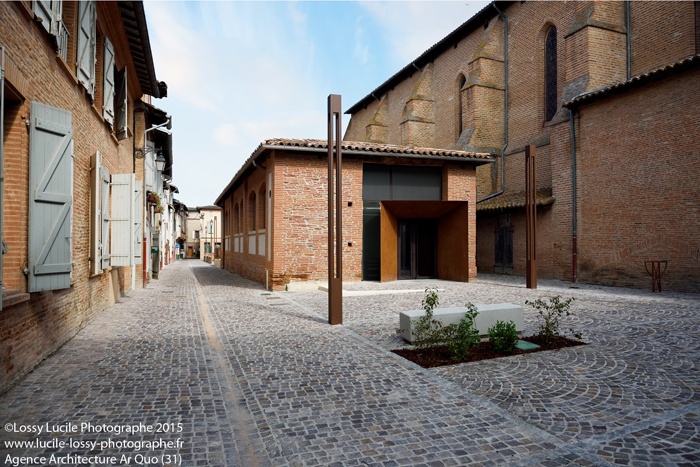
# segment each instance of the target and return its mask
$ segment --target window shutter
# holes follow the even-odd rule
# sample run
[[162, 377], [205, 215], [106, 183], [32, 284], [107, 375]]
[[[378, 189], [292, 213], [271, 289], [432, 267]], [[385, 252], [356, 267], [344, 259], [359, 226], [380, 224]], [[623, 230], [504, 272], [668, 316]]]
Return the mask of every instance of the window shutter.
[[106, 36], [104, 42], [104, 47], [103, 98], [103, 118], [112, 126], [114, 122], [115, 110], [115, 78], [114, 47]]
[[118, 141], [128, 138], [128, 101], [127, 78], [127, 68], [125, 67], [116, 73], [116, 80], [115, 84], [116, 90], [115, 114], [116, 122], [115, 122]]
[[112, 266], [133, 266], [134, 233], [133, 218], [134, 211], [133, 207], [134, 197], [134, 174], [114, 174], [112, 177], [112, 225], [111, 262]]
[[40, 22], [42, 26], [47, 32], [52, 33], [52, 19], [53, 15], [52, 6], [52, 0], [34, 0], [32, 5], [32, 9], [36, 17], [40, 19]]
[[109, 171], [106, 167], [102, 166], [100, 168], [101, 179], [100, 202], [101, 207], [100, 212], [101, 223], [100, 260], [100, 265], [101, 269], [105, 269], [109, 267], [111, 262], [110, 249], [110, 205], [109, 201], [110, 189], [110, 175]]
[[77, 44], [78, 44], [77, 63], [77, 76], [79, 81], [88, 91], [91, 96], [94, 96], [95, 86], [95, 69], [96, 55], [95, 51], [96, 31], [96, 7], [94, 1], [81, 1], [79, 4], [79, 20]]
[[65, 110], [52, 107], [32, 101], [30, 126], [29, 191], [29, 292], [69, 288], [72, 268], [72, 246], [73, 162], [72, 121], [71, 113]]
[[133, 203], [134, 209], [133, 223], [134, 241], [133, 258], [134, 256], [134, 264], [141, 264], [142, 260], [143, 237], [142, 230], [142, 223], [144, 200], [142, 187], [140, 183], [134, 183], [134, 199]]
[[90, 190], [91, 188], [90, 198], [90, 276], [101, 274], [100, 259], [100, 243], [101, 221], [100, 213], [101, 173], [100, 167], [101, 163], [101, 154], [97, 150], [91, 157], [90, 180]]

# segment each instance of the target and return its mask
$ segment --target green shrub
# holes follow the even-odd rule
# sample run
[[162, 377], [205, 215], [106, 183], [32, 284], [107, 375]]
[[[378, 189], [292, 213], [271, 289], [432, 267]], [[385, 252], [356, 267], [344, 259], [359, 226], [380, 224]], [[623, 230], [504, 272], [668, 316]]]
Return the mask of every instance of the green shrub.
[[473, 347], [477, 345], [480, 341], [479, 332], [474, 323], [474, 320], [478, 314], [476, 307], [473, 303], [466, 303], [467, 311], [458, 324], [452, 324], [446, 327], [444, 332], [446, 340], [451, 352], [452, 358], [457, 359], [465, 359]]
[[506, 322], [498, 320], [493, 326], [488, 329], [489, 340], [497, 351], [505, 353], [511, 353], [515, 350], [518, 339], [515, 323], [511, 321]]
[[[525, 303], [536, 310], [540, 319], [538, 326], [538, 334], [547, 344], [551, 343], [558, 337], [563, 337], [560, 326], [563, 319], [572, 315], [570, 308], [574, 298], [570, 298], [563, 300], [561, 296], [557, 295], [548, 299], [548, 302], [542, 299], [538, 299], [534, 301], [526, 301]], [[575, 338], [580, 339], [582, 335], [570, 328], [569, 331]]]

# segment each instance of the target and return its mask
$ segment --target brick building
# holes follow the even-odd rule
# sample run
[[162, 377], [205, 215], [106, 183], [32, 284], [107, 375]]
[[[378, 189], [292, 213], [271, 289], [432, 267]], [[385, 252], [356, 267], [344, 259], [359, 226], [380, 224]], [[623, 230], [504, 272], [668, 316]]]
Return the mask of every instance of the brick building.
[[142, 272], [147, 206], [143, 179], [159, 152], [172, 167], [172, 154], [163, 137], [147, 131], [161, 116], [149, 105], [150, 97], [165, 97], [166, 85], [156, 80], [142, 2], [24, 1], [0, 2], [1, 109], [2, 121], [1, 165], [4, 175], [0, 191], [3, 249], [2, 262], [2, 308], [0, 312], [0, 393], [77, 333], [93, 317], [115, 302], [122, 292], [145, 284]]
[[429, 147], [494, 154], [497, 163], [477, 167], [477, 264], [479, 271], [525, 274], [525, 146], [537, 147], [538, 261], [540, 277], [623, 286], [650, 287], [644, 261], [669, 260], [662, 282], [665, 289], [700, 291], [700, 169], [700, 2], [645, 2], [640, 1], [493, 2], [346, 111], [352, 116], [344, 138], [371, 143]]
[[[345, 280], [376, 280], [389, 281], [404, 278], [429, 277], [466, 281], [476, 276], [476, 240], [475, 231], [476, 167], [493, 162], [488, 154], [451, 150], [440, 150], [394, 145], [343, 141], [343, 275]], [[215, 202], [223, 209], [223, 268], [264, 284], [271, 290], [280, 290], [292, 283], [327, 281], [327, 176], [327, 141], [314, 140], [272, 139], [262, 143], [233, 178]]]

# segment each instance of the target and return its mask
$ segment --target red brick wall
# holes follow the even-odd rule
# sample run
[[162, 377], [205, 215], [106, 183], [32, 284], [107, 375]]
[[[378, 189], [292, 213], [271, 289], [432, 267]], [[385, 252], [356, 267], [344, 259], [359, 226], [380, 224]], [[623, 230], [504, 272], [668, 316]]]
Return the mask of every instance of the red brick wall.
[[580, 110], [580, 142], [578, 150], [579, 274], [582, 281], [616, 285], [650, 288], [650, 279], [644, 268], [644, 260], [670, 259], [663, 281], [664, 288], [692, 291], [700, 291], [700, 216], [698, 175], [700, 171], [700, 150], [697, 142], [700, 125], [700, 69], [654, 82], [642, 88], [594, 102]]
[[[121, 268], [112, 275], [109, 270], [95, 277], [89, 277], [90, 200], [90, 157], [98, 150], [102, 153], [103, 163], [113, 173], [130, 173], [133, 169], [133, 142], [131, 138], [119, 142], [102, 118], [101, 101], [92, 102], [74, 76], [74, 68], [57, 56], [52, 47], [48, 34], [16, 2], [0, 2], [0, 31], [7, 60], [15, 64], [17, 73], [8, 78], [9, 84], [20, 91], [24, 100], [20, 103], [7, 103], [6, 121], [4, 209], [4, 238], [9, 248], [3, 259], [3, 281], [8, 293], [23, 298], [17, 303], [4, 307], [0, 314], [0, 393], [5, 390], [73, 336], [97, 314], [106, 309], [114, 300], [114, 291], [130, 287], [131, 269]], [[24, 122], [30, 117], [30, 105], [32, 100], [71, 111], [74, 151], [74, 167], [72, 253], [73, 267], [71, 287], [65, 290], [27, 294], [27, 280], [23, 270], [27, 267], [29, 131]], [[122, 21], [113, 17], [115, 5], [98, 3], [98, 11], [110, 23]], [[141, 93], [135, 74], [129, 77], [131, 110]], [[116, 46], [117, 62], [123, 64], [125, 50]], [[114, 44], [125, 43], [124, 39], [117, 40], [111, 28], [104, 28], [105, 34], [112, 35]], [[67, 7], [66, 15], [75, 10]], [[133, 125], [131, 114], [128, 121]]]
[[[279, 151], [276, 157], [274, 183], [274, 275], [275, 287], [282, 287], [292, 281], [327, 281], [328, 262], [327, 177], [327, 161], [326, 156], [286, 154]], [[362, 250], [362, 165], [360, 161], [345, 157], [343, 161], [343, 280], [360, 280], [362, 276], [361, 260]], [[347, 205], [351, 200], [352, 206]]]
[[632, 1], [630, 6], [631, 12], [632, 64], [632, 76], [638, 75], [688, 56], [697, 53], [695, 41], [695, 12], [694, 1], [658, 1], [646, 2]]

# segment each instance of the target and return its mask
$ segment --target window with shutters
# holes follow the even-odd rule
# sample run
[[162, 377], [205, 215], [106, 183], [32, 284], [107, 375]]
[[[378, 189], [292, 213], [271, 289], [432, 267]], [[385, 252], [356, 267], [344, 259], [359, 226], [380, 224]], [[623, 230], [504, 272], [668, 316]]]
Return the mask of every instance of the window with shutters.
[[547, 32], [545, 40], [545, 121], [550, 122], [555, 115], [558, 109], [557, 73], [557, 32], [556, 27], [552, 26]]
[[96, 3], [92, 0], [79, 2], [78, 15], [76, 67], [78, 80], [86, 89], [91, 96], [94, 97], [96, 80], [95, 78], [96, 46], [97, 35], [96, 28]]
[[48, 33], [54, 36], [58, 36], [60, 27], [62, 10], [62, 0], [32, 0], [32, 10], [37, 20]]
[[128, 138], [128, 103], [127, 80], [127, 68], [125, 67], [120, 70], [115, 72], [115, 85], [114, 102], [115, 130], [118, 141]]

